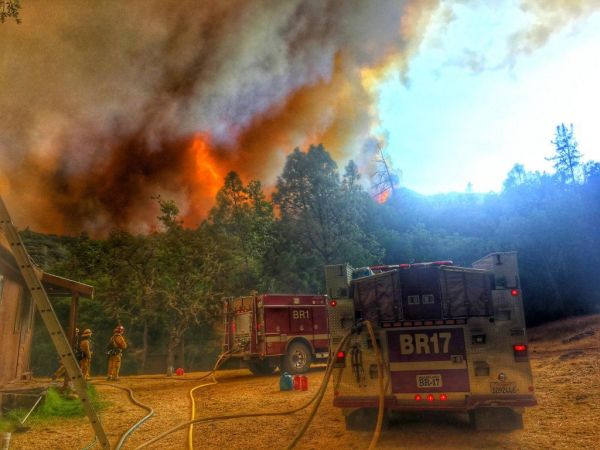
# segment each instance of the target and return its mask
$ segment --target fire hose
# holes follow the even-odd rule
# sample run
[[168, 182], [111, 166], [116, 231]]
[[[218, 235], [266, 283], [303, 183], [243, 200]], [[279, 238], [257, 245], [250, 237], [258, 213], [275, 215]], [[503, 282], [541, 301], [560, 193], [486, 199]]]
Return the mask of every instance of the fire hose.
[[[208, 386], [212, 385], [217, 384], [217, 381], [215, 375], [216, 372], [224, 362], [228, 359], [229, 355], [235, 351], [235, 349], [234, 349], [222, 354], [218, 357], [217, 361], [211, 372], [199, 378], [199, 380], [210, 377], [212, 378], [212, 382], [205, 383], [194, 387], [190, 389], [189, 394], [191, 401], [191, 414], [190, 421], [193, 421], [195, 418], [195, 414], [196, 410], [195, 405], [194, 392], [198, 389]], [[193, 450], [193, 423], [190, 423], [188, 430], [188, 446], [189, 450]]]
[[[380, 350], [378, 346], [372, 326], [371, 321], [364, 321], [354, 326], [352, 331], [343, 338], [348, 339], [353, 333], [359, 330], [362, 323], [366, 324], [376, 356], [378, 370], [379, 390], [378, 412], [376, 428], [369, 446], [369, 450], [375, 449], [380, 436], [383, 422], [385, 393], [383, 381], [383, 363]], [[310, 425], [315, 416], [326, 390], [327, 383], [333, 367], [331, 359], [319, 392], [317, 400], [313, 407], [309, 416], [301, 429], [290, 444], [288, 445], [287, 450], [293, 449], [302, 437]], [[342, 348], [343, 339], [342, 341], [334, 353], [335, 356]]]
[[[99, 383], [95, 382], [92, 384], [107, 386], [126, 391], [128, 394], [131, 402], [149, 412], [146, 415], [123, 433], [115, 447], [115, 450], [121, 450], [126, 441], [135, 430], [140, 427], [143, 423], [154, 415], [154, 409], [136, 399], [132, 391], [129, 387], [116, 385], [108, 383]], [[97, 442], [97, 437], [95, 437], [93, 441], [86, 445], [82, 450], [89, 450], [94, 447]]]
[[[154, 415], [154, 410], [149, 406], [136, 399], [131, 388], [115, 385], [110, 383], [94, 382], [95, 385], [102, 385], [124, 390], [128, 392], [131, 402], [140, 407], [147, 410], [149, 413], [137, 422], [122, 434], [120, 439], [116, 445], [115, 450], [120, 450], [124, 445], [126, 441], [131, 435], [135, 431], [147, 420]], [[205, 384], [197, 387], [201, 387], [206, 385], [215, 384], [214, 373], [227, 358], [235, 349], [220, 355], [212, 371], [194, 380], [201, 380], [213, 375], [214, 383]], [[82, 450], [88, 450], [94, 447], [97, 442], [97, 437], [95, 437], [93, 441], [86, 445]], [[156, 380], [161, 378], [147, 377], [138, 377], [135, 379], [147, 379]], [[172, 379], [170, 380], [183, 381], [192, 381], [189, 379]], [[190, 425], [190, 437], [192, 430], [192, 425]], [[192, 407], [194, 411], [194, 403]]]
[[127, 392], [129, 396], [131, 401], [138, 406], [149, 412], [141, 419], [137, 422], [124, 433], [122, 435], [115, 447], [115, 450], [120, 450], [124, 445], [126, 441], [135, 430], [140, 427], [143, 423], [154, 415], [154, 410], [149, 406], [137, 400], [133, 394], [133, 391], [129, 387], [116, 385], [107, 383], [98, 383], [96, 384], [110, 386], [119, 389], [123, 390]]
[[[258, 413], [254, 413], [214, 416], [195, 419], [185, 422], [171, 428], [152, 439], [135, 448], [138, 450], [145, 448], [186, 427], [190, 427], [194, 424], [225, 420], [265, 416], [289, 415], [300, 411], [314, 404], [312, 409], [306, 421], [301, 429], [287, 448], [289, 450], [293, 449], [302, 437], [310, 425], [315, 416], [319, 406], [325, 394], [327, 386], [333, 370], [333, 363], [334, 359], [330, 356], [323, 380], [318, 390], [312, 398], [304, 404], [298, 407], [285, 411], [270, 411]], [[370, 444], [369, 449], [374, 449], [379, 439], [383, 422], [385, 390], [383, 382], [383, 363], [380, 350], [378, 347], [371, 323], [366, 320], [355, 325], [351, 331], [344, 335], [335, 351], [331, 354], [335, 355], [344, 348], [352, 334], [357, 333], [361, 328], [363, 323], [366, 324], [372, 343], [376, 353], [377, 361], [379, 384], [379, 394], [378, 415], [376, 427]], [[191, 445], [191, 427], [188, 433], [189, 445]], [[202, 378], [207, 377], [214, 373], [215, 368], [213, 371]], [[198, 388], [202, 387], [202, 385], [195, 387]], [[195, 408], [192, 413], [195, 415]], [[214, 384], [209, 382], [207, 385]]]
[[383, 360], [379, 346], [378, 347], [372, 324], [370, 321], [365, 321], [376, 356], [378, 376], [379, 393], [377, 422], [371, 442], [369, 446], [369, 450], [375, 449], [380, 436], [383, 422], [385, 402], [385, 389], [383, 380], [384, 376], [383, 371]]
[[[134, 449], [139, 450], [157, 442], [163, 439], [169, 435], [192, 424], [210, 422], [215, 421], [245, 418], [265, 416], [270, 416], [287, 415], [295, 413], [308, 407], [320, 396], [322, 391], [324, 395], [325, 388], [333, 367], [331, 359], [325, 374], [324, 379], [316, 394], [304, 404], [298, 407], [285, 411], [278, 412], [271, 411], [256, 413], [252, 413], [229, 415], [215, 416], [196, 419], [182, 423], [166, 431]], [[341, 350], [348, 340], [351, 334], [355, 331], [351, 331], [342, 338], [335, 353]]]

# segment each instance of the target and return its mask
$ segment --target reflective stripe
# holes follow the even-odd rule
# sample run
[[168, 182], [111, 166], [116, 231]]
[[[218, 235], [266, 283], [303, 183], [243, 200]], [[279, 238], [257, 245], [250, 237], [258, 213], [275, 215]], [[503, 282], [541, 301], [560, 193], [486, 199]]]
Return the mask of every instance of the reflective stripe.
[[278, 334], [279, 335], [274, 335], [266, 336], [265, 339], [266, 342], [286, 342], [292, 339], [297, 338], [303, 338], [309, 341], [318, 340], [328, 340], [330, 335], [326, 334], [304, 335], [290, 335], [288, 334], [283, 336]]

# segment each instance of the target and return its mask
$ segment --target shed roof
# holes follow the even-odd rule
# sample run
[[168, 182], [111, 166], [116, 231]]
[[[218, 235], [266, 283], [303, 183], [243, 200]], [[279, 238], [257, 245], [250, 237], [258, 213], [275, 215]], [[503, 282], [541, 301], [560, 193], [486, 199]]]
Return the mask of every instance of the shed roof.
[[[76, 293], [82, 297], [93, 298], [94, 294], [94, 287], [86, 284], [45, 272], [40, 269], [36, 266], [34, 266], [37, 274], [49, 296], [60, 297], [70, 296]], [[20, 283], [24, 285], [25, 282], [21, 274], [16, 261], [12, 253], [2, 245], [0, 245], [0, 272]]]

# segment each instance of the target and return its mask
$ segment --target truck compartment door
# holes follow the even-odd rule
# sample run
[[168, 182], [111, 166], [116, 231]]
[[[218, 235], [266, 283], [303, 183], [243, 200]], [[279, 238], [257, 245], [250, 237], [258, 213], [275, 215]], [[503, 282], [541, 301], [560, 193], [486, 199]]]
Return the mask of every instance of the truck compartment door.
[[313, 330], [313, 312], [311, 308], [299, 306], [290, 309], [290, 330], [291, 334], [298, 335], [305, 335], [308, 339], [312, 340]]

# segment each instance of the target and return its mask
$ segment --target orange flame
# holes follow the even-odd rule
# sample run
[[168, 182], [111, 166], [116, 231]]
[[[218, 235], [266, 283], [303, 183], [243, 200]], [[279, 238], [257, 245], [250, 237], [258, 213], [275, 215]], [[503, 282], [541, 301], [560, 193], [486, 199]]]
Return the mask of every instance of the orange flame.
[[386, 190], [379, 193], [375, 196], [375, 200], [380, 204], [382, 204], [386, 202], [389, 199], [391, 192], [390, 190]]
[[183, 216], [185, 226], [197, 226], [208, 214], [215, 202], [216, 195], [223, 185], [223, 181], [228, 170], [228, 164], [218, 157], [218, 153], [212, 146], [209, 134], [196, 134], [186, 148], [186, 164], [182, 174], [185, 184], [189, 203], [186, 211]]
[[199, 185], [201, 185], [209, 196], [213, 199], [223, 184], [224, 175], [219, 164], [212, 155], [209, 143], [209, 139], [207, 135], [196, 135], [191, 146], [191, 150], [195, 163], [195, 178]]

